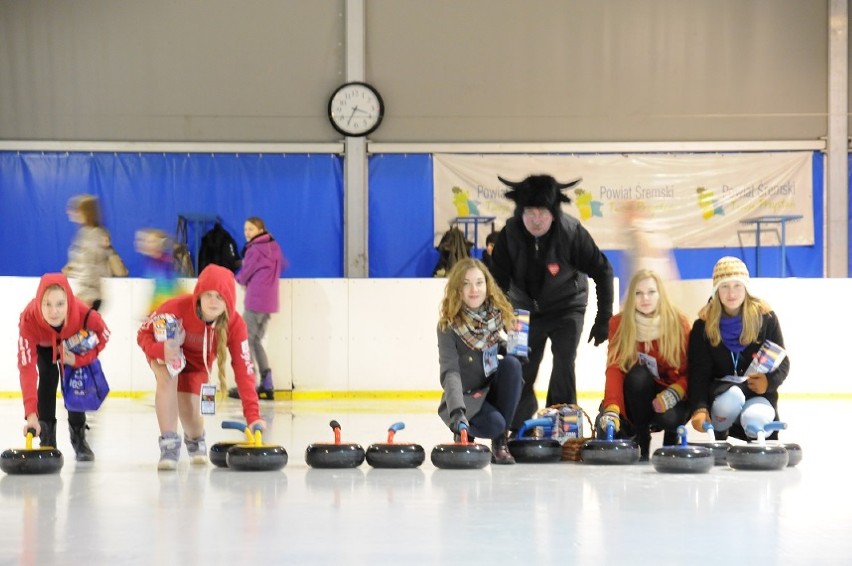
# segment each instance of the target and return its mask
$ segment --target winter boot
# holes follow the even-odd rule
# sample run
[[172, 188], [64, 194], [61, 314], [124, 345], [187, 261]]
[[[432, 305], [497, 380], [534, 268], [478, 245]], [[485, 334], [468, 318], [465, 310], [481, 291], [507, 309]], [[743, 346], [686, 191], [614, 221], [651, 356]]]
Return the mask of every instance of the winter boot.
[[635, 439], [640, 449], [640, 462], [649, 462], [649, 457], [651, 438], [651, 434], [650, 430], [641, 430], [637, 432]]
[[51, 447], [56, 448], [56, 420], [48, 421], [40, 421], [39, 422], [41, 428], [41, 432], [39, 436], [40, 440], [40, 447]]
[[506, 431], [498, 437], [492, 440], [492, 456], [491, 460], [492, 464], [505, 465], [515, 464], [516, 463], [508, 448], [508, 440]]
[[262, 373], [262, 377], [261, 382], [257, 389], [259, 399], [264, 400], [274, 400], [274, 388], [272, 379], [271, 370], [267, 370]]
[[90, 427], [84, 423], [80, 425], [71, 425], [69, 422], [70, 437], [71, 443], [76, 453], [76, 461], [81, 462], [94, 461], [95, 456], [86, 440], [86, 429]]
[[158, 465], [158, 470], [176, 470], [178, 465], [178, 461], [180, 453], [181, 439], [175, 432], [165, 432], [159, 439], [159, 445], [161, 452], [161, 456]]
[[208, 461], [205, 435], [203, 432], [202, 435], [195, 439], [190, 439], [184, 433], [184, 440], [190, 459], [190, 463], [194, 465], [204, 465]]
[[237, 387], [233, 387], [228, 390], [228, 397], [232, 399], [239, 399], [240, 397], [239, 392]]

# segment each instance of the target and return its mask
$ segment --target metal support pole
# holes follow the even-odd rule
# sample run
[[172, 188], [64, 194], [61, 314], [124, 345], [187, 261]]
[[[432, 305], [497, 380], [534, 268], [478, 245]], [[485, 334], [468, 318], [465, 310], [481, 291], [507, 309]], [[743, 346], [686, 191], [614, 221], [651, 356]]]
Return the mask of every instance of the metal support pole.
[[[346, 137], [345, 141], [344, 162], [344, 254], [344, 276], [352, 278], [365, 278], [369, 276], [368, 251], [368, 185], [366, 139], [362, 137]], [[365, 77], [365, 0], [346, 0], [345, 9], [346, 49], [346, 81], [363, 81]]]

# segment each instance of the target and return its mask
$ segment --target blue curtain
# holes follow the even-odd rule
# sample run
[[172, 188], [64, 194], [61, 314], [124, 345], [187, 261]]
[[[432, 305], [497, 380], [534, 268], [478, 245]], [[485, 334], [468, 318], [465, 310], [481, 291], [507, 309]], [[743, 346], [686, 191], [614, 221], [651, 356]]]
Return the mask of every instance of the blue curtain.
[[425, 154], [407, 155], [386, 154], [372, 156], [369, 160], [369, 276], [378, 278], [421, 277], [430, 277], [439, 256], [434, 248], [435, 238], [433, 225], [434, 207], [432, 165], [431, 155]]
[[[141, 274], [141, 259], [133, 248], [134, 232], [141, 227], [157, 227], [173, 233], [179, 213], [218, 216], [241, 246], [244, 241], [242, 226], [248, 216], [260, 216], [281, 245], [291, 265], [284, 277], [302, 278], [343, 277], [344, 210], [342, 157], [337, 155], [273, 154], [181, 154], [0, 152], [0, 275], [36, 276], [61, 269], [66, 261], [68, 246], [76, 228], [66, 217], [65, 204], [72, 195], [88, 193], [98, 196], [116, 248], [134, 275]], [[369, 277], [429, 277], [437, 260], [433, 222], [432, 156], [428, 154], [383, 154], [369, 157]], [[823, 242], [824, 155], [814, 151], [813, 168], [815, 245], [787, 247], [787, 275], [798, 277], [822, 277], [823, 267]], [[738, 255], [754, 273], [757, 250], [752, 245], [740, 248], [715, 248], [675, 250], [681, 276], [686, 279], [710, 277], [715, 260], [724, 255]], [[774, 245], [760, 249], [760, 275], [768, 277], [780, 275], [780, 250]], [[616, 250], [605, 250], [618, 276], [623, 277], [623, 254]]]
[[70, 196], [86, 193], [99, 197], [104, 223], [112, 234], [113, 244], [129, 268], [131, 276], [141, 274], [142, 260], [133, 247], [135, 230], [145, 227], [159, 228], [173, 234], [179, 214], [218, 216], [240, 246], [244, 244], [243, 225], [246, 217], [259, 216], [282, 247], [290, 265], [284, 276], [296, 278], [343, 277], [343, 191], [342, 158], [336, 155], [274, 154], [28, 153], [0, 152], [0, 236], [5, 245], [0, 246], [0, 275], [39, 276], [45, 272], [58, 271], [66, 263], [68, 246], [77, 227], [67, 219], [65, 208]]

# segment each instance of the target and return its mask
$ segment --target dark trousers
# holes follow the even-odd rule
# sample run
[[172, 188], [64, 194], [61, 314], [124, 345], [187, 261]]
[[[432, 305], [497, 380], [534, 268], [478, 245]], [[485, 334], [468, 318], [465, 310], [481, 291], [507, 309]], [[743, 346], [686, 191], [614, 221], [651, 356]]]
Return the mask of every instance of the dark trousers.
[[[686, 401], [682, 398], [675, 406], [663, 413], [658, 413], [653, 409], [652, 402], [655, 396], [666, 388], [655, 381], [653, 376], [644, 365], [637, 364], [625, 375], [624, 388], [624, 394], [626, 417], [627, 422], [621, 432], [626, 436], [636, 435], [642, 438], [649, 436], [652, 427], [672, 433], [690, 417]], [[598, 434], [604, 434], [602, 430]]]
[[[38, 408], [39, 420], [51, 423], [56, 422], [56, 395], [60, 377], [58, 365], [52, 361], [52, 347], [37, 346], [38, 387]], [[71, 425], [77, 427], [86, 424], [86, 412], [76, 412], [68, 411], [68, 420]]]
[[534, 386], [543, 356], [546, 343], [550, 338], [553, 364], [546, 401], [547, 406], [559, 404], [576, 404], [577, 400], [575, 368], [576, 354], [583, 327], [584, 312], [562, 312], [554, 314], [533, 315], [530, 320], [529, 337], [529, 362], [523, 366], [523, 374], [524, 384], [519, 405], [511, 427], [514, 430], [520, 429], [524, 421], [532, 417], [538, 409], [538, 402], [535, 395]]
[[473, 436], [485, 438], [497, 438], [505, 432], [512, 421], [521, 395], [522, 377], [521, 365], [517, 358], [507, 355], [500, 361], [494, 378], [491, 383], [488, 395], [480, 410], [470, 419], [470, 431]]

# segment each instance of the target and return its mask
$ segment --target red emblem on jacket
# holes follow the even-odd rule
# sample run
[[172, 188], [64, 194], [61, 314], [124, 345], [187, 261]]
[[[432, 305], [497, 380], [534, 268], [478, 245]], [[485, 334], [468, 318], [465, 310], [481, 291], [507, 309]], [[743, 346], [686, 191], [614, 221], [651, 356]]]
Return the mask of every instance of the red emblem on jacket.
[[560, 269], [559, 265], [556, 263], [551, 263], [547, 265], [547, 268], [551, 275], [555, 277], [558, 273]]

